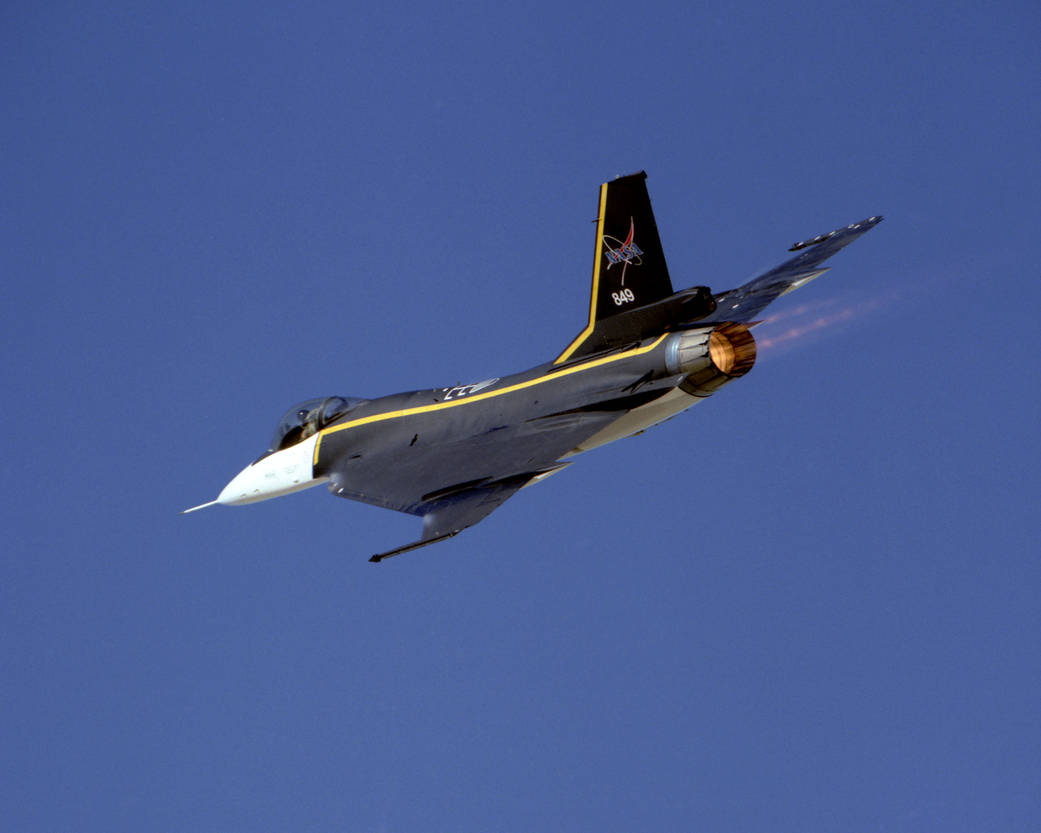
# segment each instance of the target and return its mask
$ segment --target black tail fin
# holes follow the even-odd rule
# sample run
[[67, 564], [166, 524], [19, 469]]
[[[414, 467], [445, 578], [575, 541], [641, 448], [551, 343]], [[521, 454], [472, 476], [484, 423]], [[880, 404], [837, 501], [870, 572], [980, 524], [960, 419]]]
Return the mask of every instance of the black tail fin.
[[615, 315], [654, 303], [672, 295], [673, 290], [645, 182], [646, 175], [643, 171], [602, 184], [600, 193], [589, 318], [587, 326], [557, 359], [556, 363], [564, 362], [575, 354], [596, 330], [600, 322]]

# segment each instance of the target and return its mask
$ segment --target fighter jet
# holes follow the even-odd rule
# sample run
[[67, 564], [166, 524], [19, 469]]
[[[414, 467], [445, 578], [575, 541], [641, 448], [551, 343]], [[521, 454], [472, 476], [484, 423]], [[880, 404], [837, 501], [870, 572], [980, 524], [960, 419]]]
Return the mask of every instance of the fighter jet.
[[588, 321], [580, 333], [551, 361], [522, 372], [469, 384], [407, 392], [372, 399], [338, 396], [308, 400], [293, 407], [281, 418], [267, 451], [233, 478], [214, 501], [184, 511], [189, 513], [214, 504], [233, 506], [254, 503], [324, 484], [333, 495], [422, 517], [420, 539], [370, 557], [375, 562], [449, 538], [485, 518], [514, 494], [564, 469], [581, 453], [635, 434], [678, 414], [747, 374], [756, 361], [756, 345], [750, 329], [768, 304], [828, 271], [820, 264], [883, 220], [879, 215], [792, 245], [795, 256], [739, 287], [716, 293], [704, 285], [674, 292], [646, 186], [645, 172], [612, 179], [600, 186]]

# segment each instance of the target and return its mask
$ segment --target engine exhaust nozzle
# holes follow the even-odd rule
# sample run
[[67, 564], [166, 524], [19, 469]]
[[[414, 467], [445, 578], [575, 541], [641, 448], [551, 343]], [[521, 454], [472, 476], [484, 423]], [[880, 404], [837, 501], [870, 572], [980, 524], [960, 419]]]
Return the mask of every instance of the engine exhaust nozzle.
[[755, 364], [757, 351], [755, 341], [747, 326], [739, 323], [728, 323], [715, 328], [696, 329], [675, 334], [667, 347], [666, 360], [669, 371], [676, 374], [685, 373], [686, 377], [679, 387], [689, 394], [706, 398], [727, 383], [748, 373]]

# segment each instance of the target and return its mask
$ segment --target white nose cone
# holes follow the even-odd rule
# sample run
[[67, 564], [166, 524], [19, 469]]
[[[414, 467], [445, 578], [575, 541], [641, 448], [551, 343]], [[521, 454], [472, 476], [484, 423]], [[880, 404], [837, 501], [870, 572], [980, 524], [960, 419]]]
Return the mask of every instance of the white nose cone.
[[328, 478], [313, 478], [313, 455], [318, 438], [316, 434], [294, 446], [273, 453], [248, 466], [227, 484], [218, 497], [216, 502], [223, 505], [242, 505], [285, 495], [324, 483]]

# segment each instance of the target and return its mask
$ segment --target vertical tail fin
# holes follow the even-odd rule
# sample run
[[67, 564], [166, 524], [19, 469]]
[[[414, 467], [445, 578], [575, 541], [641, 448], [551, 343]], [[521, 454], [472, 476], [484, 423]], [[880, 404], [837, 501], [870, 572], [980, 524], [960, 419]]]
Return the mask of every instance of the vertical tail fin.
[[586, 327], [555, 361], [561, 363], [573, 356], [592, 335], [600, 322], [613, 316], [656, 302], [674, 294], [645, 182], [646, 175], [643, 171], [602, 184], [600, 190], [589, 319]]

